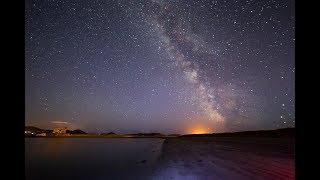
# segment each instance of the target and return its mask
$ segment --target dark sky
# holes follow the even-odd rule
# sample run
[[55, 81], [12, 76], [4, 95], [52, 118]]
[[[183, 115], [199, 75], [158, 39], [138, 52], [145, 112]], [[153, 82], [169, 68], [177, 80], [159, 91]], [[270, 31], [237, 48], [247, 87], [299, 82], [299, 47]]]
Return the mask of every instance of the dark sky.
[[72, 129], [80, 128], [89, 132], [106, 132], [113, 131], [121, 133], [136, 132], [191, 133], [197, 128], [207, 132], [215, 132], [281, 128], [295, 125], [295, 57], [294, 53], [295, 43], [295, 6], [293, 0], [285, 1], [276, 0], [262, 1], [251, 0], [217, 1], [147, 0], [143, 1], [113, 0], [68, 1], [50, 0], [27, 0], [25, 6], [25, 70], [26, 124], [46, 128], [61, 126], [67, 126]]

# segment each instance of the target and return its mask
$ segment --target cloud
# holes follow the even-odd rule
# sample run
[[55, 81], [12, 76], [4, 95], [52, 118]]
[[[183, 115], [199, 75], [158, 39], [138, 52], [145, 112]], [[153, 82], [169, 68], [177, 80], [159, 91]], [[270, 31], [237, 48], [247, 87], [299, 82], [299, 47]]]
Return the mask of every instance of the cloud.
[[71, 124], [71, 123], [64, 121], [51, 121], [51, 123], [58, 124]]

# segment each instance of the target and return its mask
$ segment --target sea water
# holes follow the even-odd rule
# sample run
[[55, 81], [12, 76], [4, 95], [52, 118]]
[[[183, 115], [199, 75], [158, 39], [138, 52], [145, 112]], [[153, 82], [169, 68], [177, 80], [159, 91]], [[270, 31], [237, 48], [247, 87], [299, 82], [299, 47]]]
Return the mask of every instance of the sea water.
[[117, 179], [149, 179], [152, 175], [153, 169], [161, 153], [161, 147], [164, 139], [152, 138], [25, 138], [25, 173], [26, 179], [33, 180], [67, 179], [78, 180], [90, 180]]

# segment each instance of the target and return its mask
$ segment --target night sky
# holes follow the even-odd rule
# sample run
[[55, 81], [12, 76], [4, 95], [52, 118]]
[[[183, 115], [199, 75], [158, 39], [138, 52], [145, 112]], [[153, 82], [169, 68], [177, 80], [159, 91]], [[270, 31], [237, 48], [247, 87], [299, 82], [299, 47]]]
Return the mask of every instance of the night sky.
[[285, 1], [275, 0], [263, 1], [251, 0], [217, 1], [147, 0], [143, 1], [113, 0], [68, 1], [48, 0], [25, 0], [25, 7], [25, 124], [45, 128], [66, 126], [72, 129], [79, 128], [89, 132], [106, 132], [113, 131], [119, 133], [150, 132], [173, 133], [192, 133], [195, 128], [207, 132], [237, 131], [291, 127], [295, 125], [295, 6], [293, 0]]

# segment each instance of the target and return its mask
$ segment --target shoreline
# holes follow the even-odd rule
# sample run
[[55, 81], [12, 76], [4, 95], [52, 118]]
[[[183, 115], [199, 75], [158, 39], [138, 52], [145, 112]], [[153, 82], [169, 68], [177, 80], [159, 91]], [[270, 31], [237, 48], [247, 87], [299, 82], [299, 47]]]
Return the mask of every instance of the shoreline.
[[108, 136], [92, 135], [88, 135], [84, 136], [82, 135], [80, 136], [25, 136], [25, 138], [68, 138], [153, 138], [170, 139], [177, 138], [175, 139], [186, 140], [201, 140], [199, 141], [206, 139], [216, 140], [223, 139], [227, 140], [228, 139], [232, 140], [237, 139], [261, 139], [288, 140], [295, 140], [295, 137], [241, 137], [243, 136], [236, 137], [232, 136], [214, 137], [209, 136], [195, 137], [189, 137], [169, 136]]
[[122, 136], [121, 135], [117, 136], [109, 136], [93, 135], [73, 135], [71, 136], [25, 136], [25, 138], [159, 138], [163, 139], [170, 138], [178, 138], [176, 137], [171, 137], [165, 136], [167, 137], [161, 136], [124, 136], [126, 135]]

